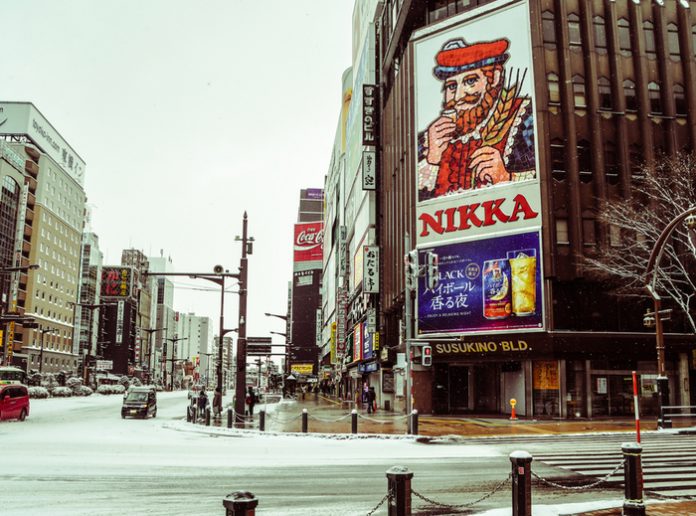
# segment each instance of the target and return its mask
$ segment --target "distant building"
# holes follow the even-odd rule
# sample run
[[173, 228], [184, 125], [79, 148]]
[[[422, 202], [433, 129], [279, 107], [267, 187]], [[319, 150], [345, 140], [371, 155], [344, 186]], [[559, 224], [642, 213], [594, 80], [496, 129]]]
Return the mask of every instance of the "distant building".
[[[154, 326], [163, 330], [154, 333], [152, 358], [153, 370], [153, 381], [164, 384], [165, 379], [165, 366], [170, 363], [166, 361], [171, 358], [173, 354], [173, 339], [176, 338], [177, 326], [176, 313], [173, 306], [174, 300], [174, 286], [171, 280], [166, 277], [152, 277], [156, 279], [157, 290], [156, 297], [156, 314]], [[151, 272], [157, 273], [174, 272], [171, 257], [165, 257], [162, 251], [158, 257], [148, 257]], [[166, 371], [170, 371], [169, 366]]]
[[99, 317], [98, 313], [100, 300], [101, 268], [103, 261], [103, 254], [99, 248], [98, 236], [91, 232], [84, 232], [82, 240], [80, 282], [78, 292], [79, 302], [75, 310], [75, 332], [73, 352], [78, 355], [80, 363], [84, 367], [87, 356], [94, 357], [97, 351], [97, 343], [99, 336]]

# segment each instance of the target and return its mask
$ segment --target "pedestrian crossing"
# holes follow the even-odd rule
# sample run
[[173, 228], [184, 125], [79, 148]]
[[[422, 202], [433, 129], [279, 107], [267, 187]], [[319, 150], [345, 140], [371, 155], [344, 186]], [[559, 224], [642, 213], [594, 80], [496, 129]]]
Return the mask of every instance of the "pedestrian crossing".
[[[664, 496], [696, 496], [696, 438], [682, 435], [673, 435], [664, 437], [654, 437], [641, 443], [642, 449], [642, 464], [645, 495], [654, 494]], [[582, 475], [598, 479], [609, 475], [623, 459], [620, 443], [603, 441], [594, 443], [575, 442], [573, 448], [567, 451], [558, 451], [533, 453], [534, 460], [555, 467]], [[619, 487], [623, 485], [625, 471], [621, 468], [610, 476], [604, 485]]]

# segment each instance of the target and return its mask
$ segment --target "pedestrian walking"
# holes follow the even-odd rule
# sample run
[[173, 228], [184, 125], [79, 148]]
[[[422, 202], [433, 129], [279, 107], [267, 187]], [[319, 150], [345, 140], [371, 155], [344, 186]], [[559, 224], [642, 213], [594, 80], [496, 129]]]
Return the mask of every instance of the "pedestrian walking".
[[201, 388], [200, 395], [199, 393], [198, 400], [198, 411], [199, 417], [204, 417], [205, 413], [205, 409], [207, 408], [208, 404], [208, 398], [204, 388]]
[[213, 408], [214, 416], [217, 420], [221, 415], [222, 409], [222, 392], [218, 386], [215, 390], [213, 401]]
[[376, 411], [376, 393], [374, 387], [369, 387], [368, 394], [367, 392], [368, 404], [368, 413], [372, 413]]
[[248, 388], [248, 392], [246, 398], [246, 404], [248, 408], [247, 412], [249, 416], [253, 416], [254, 406], [256, 402], [256, 396], [254, 392], [253, 387], [249, 386]]

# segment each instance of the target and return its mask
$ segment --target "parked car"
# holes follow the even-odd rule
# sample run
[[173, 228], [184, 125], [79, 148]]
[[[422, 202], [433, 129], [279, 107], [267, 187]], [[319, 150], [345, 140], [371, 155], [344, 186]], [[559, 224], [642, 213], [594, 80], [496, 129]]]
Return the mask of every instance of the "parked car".
[[30, 405], [28, 390], [26, 386], [18, 384], [4, 384], [0, 386], [0, 420], [17, 419], [23, 421], [29, 415]]
[[156, 417], [157, 412], [156, 389], [149, 387], [134, 387], [129, 390], [126, 397], [124, 398], [121, 413], [122, 418], [129, 416], [146, 418], [150, 416]]

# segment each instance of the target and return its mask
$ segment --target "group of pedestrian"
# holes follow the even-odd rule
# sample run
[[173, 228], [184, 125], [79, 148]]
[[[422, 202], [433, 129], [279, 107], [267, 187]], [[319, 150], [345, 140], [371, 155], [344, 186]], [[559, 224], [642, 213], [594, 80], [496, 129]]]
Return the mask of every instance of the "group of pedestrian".
[[374, 387], [370, 386], [365, 382], [363, 385], [362, 391], [357, 394], [357, 402], [362, 404], [362, 407], [367, 409], [367, 412], [370, 413], [376, 412], [377, 408], [376, 401], [376, 392]]
[[[209, 399], [205, 389], [205, 387], [201, 387], [197, 393], [195, 388], [188, 394], [191, 401], [191, 408], [195, 407], [200, 417], [204, 416], [206, 409], [209, 409]], [[222, 394], [219, 388], [216, 388], [212, 403], [213, 417], [218, 419], [221, 415], [222, 411]]]

